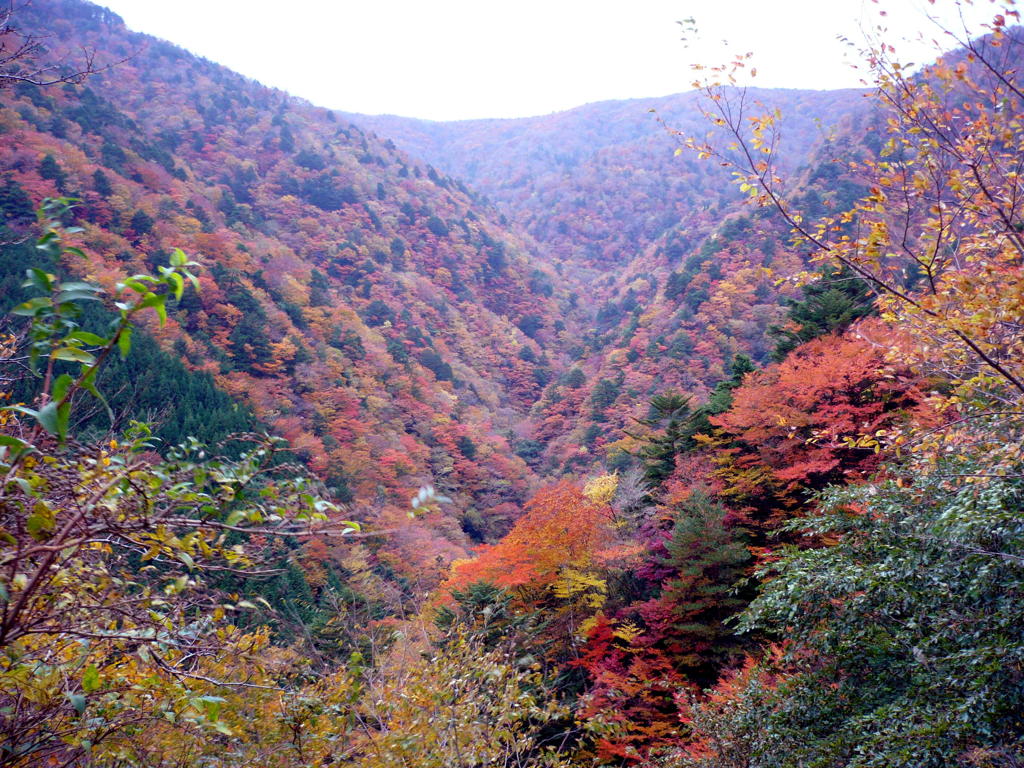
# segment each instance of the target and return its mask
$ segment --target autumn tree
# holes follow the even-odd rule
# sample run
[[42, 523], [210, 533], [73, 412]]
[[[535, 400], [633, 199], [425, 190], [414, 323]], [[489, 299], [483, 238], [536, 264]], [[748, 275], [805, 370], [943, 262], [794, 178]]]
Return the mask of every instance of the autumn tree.
[[506, 536], [495, 545], [482, 548], [476, 559], [453, 563], [453, 573], [443, 589], [451, 594], [453, 590], [464, 590], [479, 581], [505, 588], [515, 599], [519, 609], [544, 611], [546, 622], [545, 635], [550, 642], [550, 654], [562, 660], [580, 643], [584, 625], [606, 601], [608, 588], [599, 559], [600, 551], [612, 543], [614, 532], [614, 514], [607, 500], [591, 499], [579, 488], [567, 480], [540, 489], [526, 505], [525, 511]]
[[[861, 336], [853, 335], [845, 337], [826, 336], [798, 347], [787, 358], [745, 378], [744, 383], [733, 391], [731, 408], [709, 420], [719, 431], [712, 441], [720, 466], [719, 475], [725, 487], [723, 495], [739, 508], [748, 510], [751, 522], [772, 527], [803, 502], [801, 490], [822, 488], [830, 483], [865, 479], [881, 461], [872, 444], [861, 440], [902, 423], [922, 403], [923, 393], [916, 375], [886, 362], [880, 349]], [[873, 333], [866, 325], [863, 334]]]
[[653, 749], [664, 749], [679, 738], [679, 714], [675, 701], [681, 690], [689, 688], [689, 683], [675, 669], [670, 655], [651, 641], [637, 622], [625, 617], [614, 617], [601, 613], [588, 630], [587, 639], [576, 663], [587, 672], [589, 686], [580, 701], [580, 714], [590, 722], [594, 737], [596, 755], [601, 761], [641, 765]]
[[1010, 25], [1020, 14], [1008, 6], [984, 27], [984, 36], [973, 40], [969, 30], [938, 29], [962, 47], [917, 74], [900, 59], [894, 46], [878, 41], [867, 52], [886, 140], [878, 155], [855, 162], [853, 169], [869, 190], [851, 209], [827, 213], [816, 220], [801, 210], [778, 168], [779, 114], [760, 111], [745, 89], [727, 90], [747, 66], [747, 55], [721, 67], [703, 68], [704, 78], [694, 84], [706, 97], [707, 116], [730, 137], [722, 146], [689, 137], [685, 142], [703, 158], [716, 157], [734, 169], [741, 189], [759, 205], [772, 207], [788, 222], [800, 244], [811, 249], [815, 261], [828, 262], [866, 281], [880, 296], [884, 316], [912, 331], [919, 343], [911, 353], [916, 364], [956, 380], [965, 397], [979, 397], [991, 404], [1014, 404], [1024, 393], [1024, 371], [1020, 370], [1022, 336], [1016, 319], [1022, 302], [1020, 260], [1024, 250], [1019, 229], [1021, 198], [1018, 192], [1018, 155], [1024, 100], [1013, 62], [1022, 44], [1020, 29]]
[[567, 737], [558, 727], [567, 720], [567, 709], [544, 687], [543, 678], [535, 666], [518, 664], [506, 646], [487, 647], [476, 637], [459, 632], [455, 626], [439, 647], [427, 650], [416, 658], [403, 659], [369, 675], [362, 685], [365, 693], [350, 714], [357, 725], [350, 736], [355, 752], [344, 764], [365, 768], [405, 768], [410, 765], [441, 768], [504, 765], [520, 768], [559, 768], [569, 763], [559, 751]]

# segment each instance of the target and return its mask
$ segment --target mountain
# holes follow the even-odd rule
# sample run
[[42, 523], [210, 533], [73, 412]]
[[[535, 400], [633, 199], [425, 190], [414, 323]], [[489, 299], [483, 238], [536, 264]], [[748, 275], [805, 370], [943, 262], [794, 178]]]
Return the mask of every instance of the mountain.
[[[495, 203], [504, 215], [534, 237], [557, 262], [580, 272], [584, 279], [624, 267], [672, 227], [689, 226], [695, 216], [714, 216], [739, 199], [721, 168], [675, 152], [682, 142], [674, 132], [702, 138], [709, 130], [700, 94], [692, 91], [667, 97], [600, 102], [545, 116], [515, 119], [436, 122], [391, 116], [346, 115], [356, 123], [394, 141], [401, 148], [460, 179]], [[865, 93], [858, 90], [813, 91], [748, 89], [747, 96], [750, 111], [779, 109], [783, 115], [780, 154], [791, 169], [807, 160], [832, 127], [822, 121], [822, 115], [844, 115], [859, 109]]]
[[[891, 46], [873, 52], [876, 94], [710, 90], [718, 115], [704, 115], [697, 96], [598, 104], [543, 118], [447, 124], [341, 115], [306, 104], [127, 28], [116, 15], [79, 0], [39, 0], [0, 12], [0, 506], [0, 764], [15, 766], [320, 766], [440, 768], [452, 765], [585, 766], [1018, 766], [1024, 742], [1022, 660], [1024, 293], [1020, 147], [1024, 145], [1024, 93], [1017, 74], [1024, 36], [996, 15], [985, 36], [919, 72], [907, 69]], [[686, 133], [707, 144], [677, 152]], [[75, 75], [82, 49], [91, 74]], [[115, 411], [97, 405], [95, 382]]]
[[[570, 293], [582, 332], [568, 347], [569, 364], [563, 377], [551, 383], [533, 408], [533, 439], [546, 471], [574, 471], [616, 460], [622, 429], [644, 416], [649, 398], [669, 388], [702, 398], [724, 377], [736, 353], [764, 363], [773, 345], [767, 330], [783, 321], [792, 291], [775, 280], [802, 267], [802, 259], [785, 247], [789, 228], [763, 211], [747, 210], [727, 168], [678, 151], [686, 138], [709, 136], [705, 97], [693, 91], [667, 97], [595, 103], [552, 115], [520, 119], [435, 122], [391, 116], [347, 115], [357, 123], [462, 180], [494, 203], [510, 223], [529, 234], [555, 264]], [[848, 156], [850, 137], [862, 135], [871, 124], [871, 107], [860, 90], [813, 91], [749, 89], [742, 94], [749, 115], [778, 111], [779, 170], [800, 180], [799, 203], [806, 194], [816, 213], [851, 201], [858, 190], [834, 161]], [[824, 123], [822, 115], [834, 116], [835, 124]]]
[[[148, 330], [194, 370], [209, 372], [224, 391], [248, 404], [345, 503], [357, 499], [365, 514], [403, 519], [408, 497], [428, 482], [459, 500], [460, 519], [435, 524], [426, 535], [438, 541], [422, 557], [458, 556], [475, 537], [498, 533], [536, 479], [513, 450], [524, 414], [560, 365], [557, 339], [572, 329], [555, 271], [532, 243], [501, 225], [498, 213], [471, 198], [462, 184], [332, 113], [257, 84], [165, 42], [131, 32], [114, 13], [77, 0], [39, 0], [18, 11], [19, 27], [45, 37], [47, 61], [61, 62], [84, 46], [117, 63], [80, 83], [42, 89], [24, 82], [2, 92], [0, 169], [6, 223], [12, 232], [25, 232], [42, 197], [64, 195], [81, 199], [74, 213], [89, 264], [66, 266], [109, 288], [122, 275], [153, 270], [178, 246], [202, 264], [199, 293], [187, 293], [164, 328]], [[23, 270], [19, 256], [7, 251], [9, 271]]]
[[[772, 330], [785, 325], [792, 303], [802, 297], [799, 288], [784, 279], [808, 267], [806, 250], [792, 247], [790, 227], [772, 208], [759, 208], [726, 199], [707, 209], [691, 210], [627, 262], [594, 281], [587, 292], [592, 297], [586, 330], [569, 354], [573, 361], [562, 379], [552, 382], [532, 412], [538, 424], [536, 438], [545, 445], [546, 467], [572, 472], [596, 466], [620, 467], [632, 448], [623, 437], [647, 412], [650, 398], [670, 390], [703, 402], [719, 382], [729, 379], [732, 363], [741, 355], [760, 365], [770, 362], [777, 339]], [[814, 217], [848, 208], [865, 190], [845, 169], [851, 159], [875, 157], [879, 146], [875, 112], [857, 109], [846, 115], [835, 137], [812, 147], [803, 167], [793, 171], [794, 182], [786, 195], [790, 202]]]
[[[666, 128], [696, 135], [704, 124], [696, 94], [596, 104], [541, 118], [444, 123], [335, 114], [260, 85], [158, 40], [128, 31], [116, 14], [73, 0], [39, 0], [24, 10], [19, 23], [48, 36], [53, 61], [84, 45], [119, 63], [79, 84], [44, 90], [23, 83], [6, 94], [2, 125], [12, 149], [0, 156], [8, 200], [70, 194], [83, 200], [75, 212], [93, 262], [87, 274], [109, 285], [126, 271], [151, 269], [178, 246], [203, 262], [202, 291], [185, 297], [159, 339], [195, 370], [209, 372], [230, 396], [244, 400], [343, 501], [357, 500], [392, 519], [417, 487], [433, 482], [464, 510], [444, 537], [447, 557], [456, 556], [471, 538], [492, 537], [502, 531], [542, 472], [603, 462], [618, 430], [643, 413], [645, 400], [668, 386], [703, 397], [739, 352], [766, 359], [766, 329], [782, 319], [786, 292], [775, 287], [771, 273], [792, 270], [793, 255], [774, 248], [783, 230], [763, 219], [749, 220], [725, 170], [676, 152], [680, 139]], [[857, 111], [860, 92], [751, 91], [750, 100], [784, 112], [783, 142], [790, 167], [807, 162], [824, 135], [815, 115]], [[8, 217], [27, 219], [30, 211], [13, 203]]]

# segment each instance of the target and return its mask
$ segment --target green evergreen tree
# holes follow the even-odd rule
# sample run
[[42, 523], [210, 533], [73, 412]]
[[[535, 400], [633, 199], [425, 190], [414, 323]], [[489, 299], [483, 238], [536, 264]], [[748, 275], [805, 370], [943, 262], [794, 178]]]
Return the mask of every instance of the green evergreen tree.
[[10, 176], [6, 176], [3, 184], [0, 188], [0, 216], [2, 216], [2, 223], [5, 227], [22, 225], [34, 221], [35, 214], [31, 199], [22, 187]]
[[710, 434], [713, 430], [710, 417], [728, 410], [732, 402], [732, 391], [741, 384], [744, 376], [756, 368], [748, 355], [737, 354], [730, 365], [730, 377], [717, 383], [707, 402], [695, 409], [691, 409], [691, 399], [670, 391], [651, 398], [648, 418], [635, 420], [640, 424], [654, 431], [643, 435], [636, 434], [626, 431], [628, 435], [641, 441], [642, 445], [635, 454], [643, 463], [645, 480], [652, 490], [657, 490], [674, 470], [677, 456], [696, 447], [695, 434]]
[[98, 169], [93, 173], [93, 183], [94, 189], [101, 197], [106, 198], [112, 194], [113, 190], [108, 177], [102, 170]]
[[703, 492], [695, 492], [678, 511], [663, 563], [676, 574], [665, 583], [659, 602], [669, 609], [673, 618], [671, 628], [672, 644], [676, 649], [678, 666], [699, 685], [711, 685], [721, 668], [735, 655], [740, 641], [726, 621], [740, 612], [749, 602], [742, 589], [745, 571], [752, 558], [743, 540], [742, 531], [726, 525], [726, 510]]
[[571, 389], [577, 389], [584, 385], [586, 380], [584, 372], [578, 367], [574, 367], [566, 374], [564, 384]]
[[787, 326], [772, 326], [768, 333], [777, 340], [771, 357], [778, 361], [786, 357], [791, 350], [808, 341], [829, 333], [843, 331], [856, 320], [873, 312], [873, 295], [867, 282], [856, 276], [847, 266], [840, 269], [830, 267], [823, 270], [821, 280], [804, 285], [802, 299], [788, 299]]
[[269, 342], [266, 335], [266, 327], [265, 316], [261, 313], [244, 313], [241, 318], [229, 336], [232, 347], [232, 354], [235, 360], [246, 370], [252, 373], [258, 373], [257, 365], [268, 363], [272, 358]]
[[40, 163], [39, 168], [39, 173], [42, 178], [54, 181], [58, 191], [62, 193], [66, 191], [67, 174], [61, 167], [55, 158], [52, 154], [46, 154]]
[[656, 431], [644, 436], [629, 434], [641, 440], [643, 444], [636, 454], [643, 464], [645, 481], [653, 489], [657, 488], [674, 472], [676, 456], [690, 447], [689, 442], [690, 436], [686, 429], [690, 415], [690, 398], [671, 391], [654, 397], [650, 400], [648, 416], [644, 419], [637, 419], [638, 423]]
[[330, 304], [330, 298], [327, 289], [327, 280], [323, 273], [316, 269], [311, 270], [309, 289], [309, 303], [311, 307], [322, 306], [326, 306]]
[[131, 229], [139, 236], [144, 235], [150, 232], [154, 223], [154, 219], [144, 211], [140, 209], [135, 211], [131, 219], [130, 224]]

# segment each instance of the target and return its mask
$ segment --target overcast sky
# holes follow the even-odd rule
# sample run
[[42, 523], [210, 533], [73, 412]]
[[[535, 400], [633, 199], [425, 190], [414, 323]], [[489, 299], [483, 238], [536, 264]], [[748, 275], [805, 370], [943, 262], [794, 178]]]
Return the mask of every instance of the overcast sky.
[[[857, 61], [856, 50], [836, 39], [841, 34], [860, 44], [860, 28], [887, 24], [895, 39], [942, 36], [924, 17], [923, 7], [957, 25], [950, 0], [939, 0], [934, 7], [923, 0], [799, 0], [383, 0], [97, 0], [122, 16], [130, 28], [161, 37], [264, 83], [286, 90], [318, 105], [352, 112], [395, 114], [441, 120], [539, 115], [599, 100], [667, 95], [689, 89], [693, 77], [688, 67], [695, 62], [716, 63], [734, 52], [752, 51], [758, 73], [755, 84], [767, 87], [830, 88], [858, 86], [865, 72], [850, 68]], [[923, 61], [934, 56], [925, 47], [906, 45], [907, 60]], [[695, 17], [699, 37], [681, 41], [685, 29], [677, 22]], [[977, 17], [989, 17], [997, 9], [985, 0], [978, 0]], [[891, 8], [886, 18], [878, 15], [882, 6]]]

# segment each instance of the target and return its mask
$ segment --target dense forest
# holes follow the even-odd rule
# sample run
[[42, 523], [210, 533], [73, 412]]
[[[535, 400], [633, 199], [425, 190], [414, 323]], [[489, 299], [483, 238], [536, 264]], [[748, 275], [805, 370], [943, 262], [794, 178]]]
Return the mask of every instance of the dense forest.
[[746, 56], [694, 69], [692, 91], [660, 99], [600, 103], [544, 117], [443, 123], [332, 112], [266, 87], [158, 39], [130, 31], [114, 13], [84, 0], [35, 0], [0, 11], [0, 767], [74, 768], [612, 766], [679, 768], [1024, 766], [1024, 410], [1024, 33], [1011, 3], [979, 29], [928, 27], [944, 43], [929, 66], [911, 66], [889, 40], [870, 41], [864, 53], [870, 88], [827, 92], [742, 88]]

